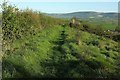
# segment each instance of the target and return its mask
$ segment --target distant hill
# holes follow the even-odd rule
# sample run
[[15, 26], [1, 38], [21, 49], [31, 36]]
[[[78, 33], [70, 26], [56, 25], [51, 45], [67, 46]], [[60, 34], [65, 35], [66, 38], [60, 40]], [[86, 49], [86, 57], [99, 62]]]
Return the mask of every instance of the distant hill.
[[116, 13], [111, 12], [109, 13], [93, 12], [92, 11], [90, 12], [76, 12], [63, 14], [49, 14], [47, 15], [59, 18], [65, 18], [69, 19], [73, 17], [74, 16], [81, 19], [92, 19], [90, 18], [95, 19], [102, 19], [100, 18], [104, 19], [102, 18], [107, 19], [117, 19], [118, 18], [118, 14]]

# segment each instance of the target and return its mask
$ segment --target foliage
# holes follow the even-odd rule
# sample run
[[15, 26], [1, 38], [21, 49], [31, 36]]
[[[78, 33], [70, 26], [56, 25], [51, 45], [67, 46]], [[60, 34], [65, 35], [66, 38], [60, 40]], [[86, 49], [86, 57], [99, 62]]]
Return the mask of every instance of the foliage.
[[[60, 77], [83, 78], [90, 77], [88, 78], [103, 77], [101, 78], [108, 77], [119, 76], [119, 74], [117, 74], [119, 68], [116, 67], [118, 67], [116, 62], [118, 61], [117, 57], [119, 56], [117, 46], [118, 48], [118, 43], [112, 40], [102, 37], [98, 36], [94, 34], [90, 34], [87, 32], [81, 31], [80, 34], [81, 34], [80, 39], [81, 42], [78, 46], [76, 43], [76, 38], [75, 34], [77, 33], [75, 28], [66, 27], [58, 26], [54, 26], [52, 27], [46, 28], [36, 35], [18, 40], [14, 43], [14, 51], [10, 53], [8, 52], [6, 56], [4, 56], [3, 61], [3, 67], [4, 65], [3, 72], [3, 77], [10, 78], [10, 77], [15, 78], [24, 77], [28, 78], [33, 77], [55, 77], [59, 78]], [[106, 47], [106, 46], [110, 48], [109, 51]], [[95, 40], [95, 45], [94, 43]]]
[[47, 27], [50, 27], [57, 24], [61, 24], [64, 23], [64, 20], [53, 18], [48, 16], [44, 16], [44, 14], [34, 11], [33, 11], [29, 9], [24, 10], [20, 10], [17, 8], [8, 4], [9, 3], [5, 2], [3, 4], [3, 11], [2, 15], [3, 13], [2, 20], [2, 29], [4, 44], [3, 42], [4, 50], [10, 50], [10, 48], [12, 48], [11, 42], [12, 43], [16, 40], [26, 36], [29, 36], [34, 35], [41, 30]]
[[[51, 78], [49, 77], [59, 78], [63, 77], [66, 78], [70, 77], [71, 78], [110, 78], [119, 77], [120, 75], [120, 66], [119, 68], [120, 62], [120, 53], [119, 55], [120, 49], [118, 43], [120, 43], [111, 39], [91, 33], [88, 31], [92, 30], [92, 26], [89, 26], [89, 24], [83, 24], [86, 25], [86, 30], [78, 30], [77, 28], [69, 27], [65, 25], [60, 26], [65, 23], [66, 25], [67, 21], [50, 17], [45, 15], [38, 12], [35, 12], [29, 9], [23, 10], [21, 11], [14, 7], [10, 6], [8, 6], [4, 4], [5, 8], [3, 12], [3, 21], [2, 25], [3, 31], [4, 36], [3, 37], [5, 43], [9, 44], [10, 48], [10, 49], [7, 48], [3, 57], [3, 79], [6, 78], [42, 78], [46, 77]], [[80, 43], [76, 44], [79, 39]], [[3, 47], [6, 48], [6, 46]]]

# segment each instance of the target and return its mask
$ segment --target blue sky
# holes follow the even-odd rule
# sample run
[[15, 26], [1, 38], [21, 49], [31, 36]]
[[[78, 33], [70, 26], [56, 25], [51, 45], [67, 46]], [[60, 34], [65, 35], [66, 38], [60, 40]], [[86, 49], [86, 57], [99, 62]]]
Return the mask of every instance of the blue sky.
[[[18, 8], [23, 9], [25, 9], [27, 7], [31, 9], [36, 10], [47, 13], [68, 13], [72, 12], [85, 11], [89, 11], [104, 12], [118, 12], [118, 4], [117, 0], [116, 2], [47, 2], [33, 1], [31, 2], [29, 1], [30, 2], [24, 1], [19, 2], [21, 1], [15, 1], [15, 0], [12, 2], [8, 1], [13, 5], [14, 3]], [[75, 0], [70, 0], [73, 1]]]

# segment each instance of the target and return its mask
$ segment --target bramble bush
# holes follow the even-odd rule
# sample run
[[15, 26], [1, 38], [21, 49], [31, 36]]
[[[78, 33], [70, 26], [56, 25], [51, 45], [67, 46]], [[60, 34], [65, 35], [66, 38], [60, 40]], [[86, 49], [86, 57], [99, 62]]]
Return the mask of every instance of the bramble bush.
[[47, 27], [51, 27], [55, 25], [64, 23], [66, 21], [64, 20], [58, 19], [47, 16], [46, 16], [43, 14], [39, 12], [31, 10], [31, 9], [20, 10], [14, 6], [10, 5], [6, 2], [4, 2], [2, 6], [3, 10], [2, 15], [3, 13], [2, 20], [2, 28], [3, 38], [3, 42], [4, 50], [11, 50], [12, 46], [12, 44], [15, 40], [19, 39], [23, 38], [22, 37], [35, 35], [36, 33]]

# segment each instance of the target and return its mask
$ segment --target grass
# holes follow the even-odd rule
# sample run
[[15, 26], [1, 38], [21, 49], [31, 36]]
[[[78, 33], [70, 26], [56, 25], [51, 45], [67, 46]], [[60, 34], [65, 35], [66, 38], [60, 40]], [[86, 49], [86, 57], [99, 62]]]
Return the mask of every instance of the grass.
[[[81, 31], [78, 33], [78, 31], [74, 28], [58, 26], [54, 26], [45, 29], [34, 35], [30, 37], [25, 37], [20, 40], [17, 40], [14, 44], [13, 42], [13, 47], [14, 51], [9, 51], [8, 50], [7, 55], [4, 55], [3, 62], [3, 78], [8, 78], [13, 77], [11, 78], [28, 77], [81, 77], [79, 78], [88, 77], [106, 77], [119, 76], [120, 74], [116, 72], [120, 69], [119, 68], [117, 62], [119, 60], [118, 57], [119, 56], [118, 49], [118, 42], [116, 42], [110, 39], [95, 35], [96, 34], [91, 34], [87, 32]], [[80, 45], [76, 44], [76, 37], [80, 39]], [[79, 37], [77, 34], [80, 34]]]
[[114, 31], [118, 25], [118, 21], [116, 20], [106, 19], [102, 18], [104, 19], [89, 19], [88, 18], [87, 23], [91, 25], [91, 27], [95, 28], [99, 28], [98, 27], [104, 30], [113, 30]]
[[109, 38], [107, 38], [90, 33], [88, 31], [92, 31], [94, 27], [96, 28], [97, 26], [97, 33], [101, 32], [103, 28], [100, 27], [104, 27], [104, 30], [108, 29], [112, 29], [116, 26], [110, 22], [111, 23], [105, 22], [106, 23], [99, 22], [99, 21], [91, 25], [84, 22], [83, 23], [88, 30], [90, 27], [90, 30], [79, 31], [75, 28], [72, 28], [67, 26], [69, 22], [68, 20], [63, 20], [55, 18], [50, 17], [35, 11], [29, 10], [30, 9], [20, 11], [15, 7], [10, 6], [5, 3], [3, 7], [5, 7], [3, 11], [4, 12], [3, 17], [2, 23], [3, 37], [3, 42], [7, 44], [3, 44], [3, 51], [5, 51], [5, 53], [3, 57], [3, 71], [2, 69], [3, 75], [3, 79], [6, 78], [35, 78], [50, 77], [59, 78], [63, 77], [80, 78], [100, 78], [98, 77], [104, 78], [119, 77], [120, 75], [120, 53], [119, 55], [120, 48], [119, 43]]
[[[57, 27], [60, 28], [56, 30], [56, 27], [54, 27], [52, 28], [47, 29], [42, 32], [41, 32], [35, 36], [30, 37], [26, 38], [24, 38], [21, 40], [16, 41], [14, 45], [13, 45], [16, 50], [8, 56], [3, 56], [5, 57], [5, 61], [9, 61], [14, 64], [16, 65], [20, 65], [20, 66], [25, 68], [27, 70], [31, 72], [29, 73], [33, 72], [38, 73], [40, 74], [41, 70], [39, 70], [40, 68], [40, 64], [41, 66], [40, 62], [44, 60], [49, 58], [50, 55], [52, 55], [51, 48], [55, 45], [51, 43], [53, 40], [57, 40], [54, 38], [58, 38], [56, 37], [60, 34], [58, 33], [61, 27]], [[8, 76], [12, 76], [12, 77], [14, 76], [10, 75]], [[23, 71], [21, 74], [24, 73]], [[30, 68], [28, 67], [31, 66]], [[34, 73], [33, 75], [35, 75]]]

